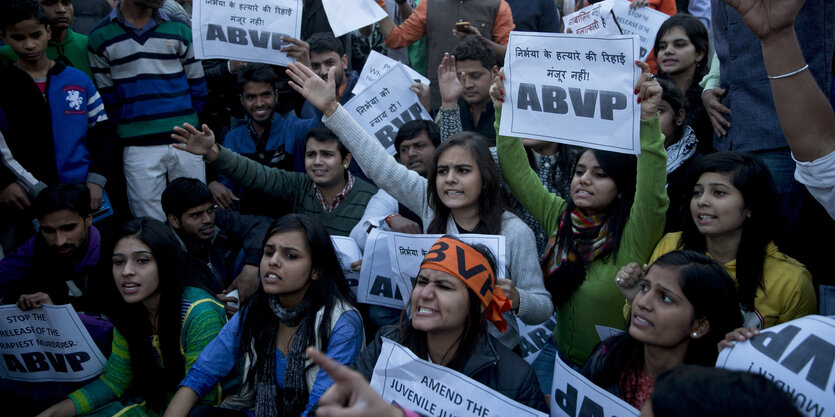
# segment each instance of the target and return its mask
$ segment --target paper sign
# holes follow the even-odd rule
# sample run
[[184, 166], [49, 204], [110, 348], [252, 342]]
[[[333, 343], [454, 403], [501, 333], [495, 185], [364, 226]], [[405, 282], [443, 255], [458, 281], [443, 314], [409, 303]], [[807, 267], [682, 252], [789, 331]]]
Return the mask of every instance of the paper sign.
[[606, 0], [588, 6], [576, 12], [567, 15], [563, 17], [563, 22], [567, 32], [573, 33], [579, 35], [588, 35], [592, 34], [603, 35], [621, 35], [620, 31], [615, 23], [612, 13], [613, 3], [611, 0]]
[[389, 234], [381, 234], [380, 228], [373, 228], [370, 232], [364, 249], [363, 262], [360, 274], [357, 293], [357, 302], [400, 309], [404, 308], [409, 292], [405, 292], [398, 284], [392, 271], [389, 253]]
[[377, 138], [391, 155], [395, 155], [394, 140], [400, 127], [407, 122], [414, 120], [432, 120], [428, 113], [419, 102], [417, 95], [410, 89], [413, 81], [401, 63], [397, 63], [391, 70], [380, 77], [377, 81], [345, 103], [344, 107], [351, 115], [368, 133]]
[[285, 66], [296, 61], [278, 50], [290, 44], [279, 39], [283, 36], [299, 38], [301, 29], [302, 0], [245, 0], [241, 1], [227, 0], [202, 0], [193, 2], [192, 27], [196, 59], [220, 58], [252, 62], [259, 62]]
[[338, 37], [350, 32], [367, 26], [377, 22], [388, 16], [387, 12], [373, 0], [353, 0], [349, 1], [341, 0], [322, 0], [322, 4], [324, 8], [334, 36]]
[[355, 240], [349, 237], [341, 236], [331, 236], [335, 251], [346, 279], [355, 298], [357, 295], [357, 290], [360, 272], [352, 270], [351, 264], [356, 261], [362, 259], [363, 256]]
[[557, 316], [555, 312], [546, 322], [536, 325], [527, 325], [520, 318], [516, 317], [517, 326], [520, 337], [519, 346], [522, 358], [529, 364], [533, 364], [540, 352], [546, 345], [553, 336], [553, 330], [556, 326]]
[[726, 348], [720, 352], [715, 365], [720, 368], [758, 373], [773, 382], [793, 399], [797, 408], [807, 416], [831, 415], [835, 407], [835, 375], [833, 369], [835, 358], [835, 319], [829, 317], [810, 315], [763, 330], [759, 335], [745, 342], [736, 342], [732, 349]]
[[[397, 65], [398, 61], [388, 57], [373, 50], [371, 50], [361, 72], [357, 83], [352, 91], [354, 95], [360, 93]], [[413, 69], [407, 66], [402, 66], [406, 71], [412, 80], [419, 80], [422, 84], [430, 85], [430, 80], [417, 72]]]
[[477, 417], [500, 416], [527, 417], [545, 417], [545, 414], [519, 403], [456, 371], [421, 359], [408, 349], [384, 337], [382, 348], [373, 372], [371, 386], [385, 400], [393, 404], [398, 404], [421, 415], [443, 417]]
[[567, 365], [557, 356], [554, 368], [554, 374], [549, 403], [551, 417], [602, 416], [615, 416], [620, 417], [637, 416], [641, 413], [629, 404], [595, 384]]
[[0, 305], [0, 353], [4, 359], [0, 363], [0, 378], [21, 381], [37, 382], [46, 381], [84, 381], [101, 373], [106, 361], [71, 305], [44, 305], [40, 308], [24, 311], [13, 305]]
[[[413, 287], [413, 281], [420, 269], [420, 265], [426, 254], [437, 240], [444, 236], [444, 234], [415, 234], [397, 233], [384, 231], [380, 234], [388, 234], [389, 255], [391, 259], [392, 272], [397, 280], [399, 285], [405, 290], [405, 294], [410, 294]], [[496, 278], [502, 278], [506, 277], [505, 246], [505, 237], [501, 235], [463, 234], [456, 237], [468, 244], [480, 243], [488, 247], [496, 260], [497, 268], [495, 272]]]
[[623, 0], [614, 0], [612, 4], [612, 10], [617, 20], [619, 27], [623, 35], [637, 35], [640, 40], [640, 49], [639, 56], [641, 61], [645, 61], [653, 48], [656, 36], [661, 25], [670, 17], [666, 14], [648, 7], [630, 8], [631, 1]]
[[511, 32], [507, 50], [505, 73], [506, 100], [502, 107], [501, 135], [537, 139], [630, 154], [640, 154], [640, 107], [634, 94], [634, 87], [641, 70], [634, 63], [639, 51], [638, 36], [628, 35], [597, 37], [563, 34]]

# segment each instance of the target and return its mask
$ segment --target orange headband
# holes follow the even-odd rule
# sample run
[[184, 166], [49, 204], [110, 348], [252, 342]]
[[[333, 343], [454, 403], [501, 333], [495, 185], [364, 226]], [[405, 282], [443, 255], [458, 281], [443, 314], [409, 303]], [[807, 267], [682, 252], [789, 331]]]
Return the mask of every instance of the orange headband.
[[492, 270], [486, 258], [480, 253], [465, 243], [447, 237], [443, 237], [435, 242], [421, 264], [421, 269], [431, 269], [443, 272], [458, 278], [478, 296], [485, 307], [484, 315], [486, 319], [493, 323], [500, 332], [505, 332], [507, 325], [501, 313], [511, 310], [511, 301], [507, 299], [501, 288], [496, 286]]

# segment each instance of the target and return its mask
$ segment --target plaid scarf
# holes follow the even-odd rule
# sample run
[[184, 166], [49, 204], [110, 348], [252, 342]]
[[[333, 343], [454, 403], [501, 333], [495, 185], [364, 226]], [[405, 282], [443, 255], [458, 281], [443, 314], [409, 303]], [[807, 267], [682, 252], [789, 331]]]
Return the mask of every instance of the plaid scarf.
[[[565, 303], [581, 284], [585, 278], [585, 266], [594, 260], [605, 256], [611, 251], [614, 241], [609, 230], [609, 224], [605, 216], [593, 216], [583, 214], [577, 207], [570, 212], [566, 211], [562, 213], [558, 227], [549, 240], [542, 262], [546, 287], [549, 291], [555, 304], [559, 306]], [[569, 214], [571, 223], [571, 236], [564, 246], [560, 238], [563, 234], [569, 232], [567, 223]]]

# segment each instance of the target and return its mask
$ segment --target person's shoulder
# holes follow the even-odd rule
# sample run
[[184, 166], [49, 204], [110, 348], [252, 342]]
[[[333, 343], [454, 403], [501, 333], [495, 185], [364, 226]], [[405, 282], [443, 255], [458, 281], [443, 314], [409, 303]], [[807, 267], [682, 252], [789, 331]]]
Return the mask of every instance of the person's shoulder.
[[354, 177], [354, 182], [353, 189], [354, 189], [368, 193], [368, 200], [377, 192], [378, 188], [366, 181], [360, 178]]
[[677, 249], [682, 236], [682, 232], [673, 232], [667, 234], [663, 236], [657, 245], [657, 247], [668, 252]]
[[776, 267], [783, 271], [792, 271], [793, 273], [787, 275], [794, 277], [800, 277], [808, 273], [804, 264], [792, 257], [784, 253], [779, 251], [778, 247], [772, 242], [766, 247], [766, 256], [764, 268], [764, 271], [775, 271]]
[[185, 303], [189, 305], [189, 308], [193, 308], [204, 303], [208, 307], [216, 306], [223, 309], [222, 304], [208, 292], [202, 288], [187, 286], [183, 292], [182, 298]]

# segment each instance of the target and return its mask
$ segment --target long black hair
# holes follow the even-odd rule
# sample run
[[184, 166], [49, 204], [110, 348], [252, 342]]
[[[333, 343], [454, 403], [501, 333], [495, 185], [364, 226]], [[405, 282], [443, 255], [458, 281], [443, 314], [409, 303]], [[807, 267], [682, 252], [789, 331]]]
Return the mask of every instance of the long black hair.
[[[304, 337], [311, 345], [316, 338], [321, 341], [321, 346], [327, 346], [332, 325], [330, 320], [331, 314], [339, 302], [351, 305], [350, 290], [342, 270], [331, 240], [324, 228], [310, 216], [299, 214], [288, 214], [274, 221], [264, 239], [264, 247], [271, 236], [281, 233], [299, 231], [305, 236], [305, 242], [311, 257], [312, 272], [318, 272], [318, 279], [311, 281], [305, 295], [312, 303], [311, 311], [313, 315], [324, 307], [323, 319], [318, 327], [310, 326], [310, 334], [297, 334], [293, 337]], [[263, 368], [265, 357], [276, 354], [268, 351], [272, 340], [276, 337], [278, 320], [269, 305], [269, 295], [261, 289], [243, 305], [241, 312], [242, 324], [239, 328], [241, 346], [246, 346], [246, 353], [252, 360], [247, 372], [246, 383], [253, 387], [257, 371]]]
[[[486, 334], [486, 322], [481, 309], [483, 305], [480, 300], [470, 288], [466, 286], [468, 297], [467, 316], [463, 332], [459, 337], [459, 344], [446, 367], [462, 372], [464, 366], [482, 337]], [[408, 348], [421, 358], [428, 359], [428, 342], [426, 332], [414, 328], [409, 320], [400, 320], [400, 339], [399, 343]], [[491, 272], [495, 277], [496, 263], [495, 259], [489, 248], [481, 244], [468, 245], [485, 257], [490, 267]], [[411, 295], [409, 305], [404, 309], [403, 314], [411, 309]], [[457, 237], [449, 235], [443, 236], [460, 241]]]
[[693, 164], [683, 187], [682, 222], [683, 228], [679, 247], [700, 252], [707, 252], [706, 239], [699, 231], [693, 219], [690, 202], [693, 197], [693, 190], [701, 175], [709, 172], [729, 175], [734, 187], [740, 191], [744, 200], [744, 207], [750, 211], [750, 217], [745, 218], [742, 227], [742, 235], [736, 255], [736, 278], [740, 300], [744, 310], [753, 311], [757, 289], [764, 288], [763, 279], [763, 270], [767, 247], [783, 230], [784, 224], [779, 202], [779, 197], [772, 176], [766, 165], [758, 158], [750, 154], [739, 152], [720, 152], [708, 155]]
[[[608, 224], [609, 239], [613, 239], [612, 245], [611, 256], [616, 257], [620, 246], [620, 241], [634, 201], [636, 187], [637, 161], [637, 156], [594, 149], [588, 149], [578, 153], [574, 165], [574, 167], [585, 152], [592, 152], [596, 158], [601, 168], [615, 183], [618, 195], [610, 204], [606, 211], [605, 220]], [[549, 274], [545, 280], [546, 288], [552, 296], [552, 300], [556, 306], [562, 306], [580, 286], [585, 279], [586, 274], [584, 261], [579, 259], [575, 262], [567, 262]], [[572, 249], [577, 247], [579, 242], [575, 241], [570, 214], [576, 207], [575, 202], [569, 196], [564, 214], [564, 219], [556, 232], [558, 244], [557, 246]], [[548, 259], [543, 259], [543, 264], [547, 263]]]
[[[666, 33], [676, 27], [681, 27], [689, 39], [694, 48], [697, 53], [701, 52], [703, 56], [701, 60], [697, 62], [691, 86], [698, 84], [707, 72], [707, 63], [709, 59], [709, 41], [708, 32], [704, 24], [696, 18], [688, 14], [677, 14], [667, 19], [659, 28], [655, 40], [653, 47], [658, 55], [660, 41]], [[659, 67], [658, 72], [658, 78], [670, 78]]]
[[164, 369], [157, 362], [157, 355], [151, 342], [154, 332], [153, 326], [149, 318], [149, 312], [142, 302], [128, 304], [119, 296], [112, 314], [114, 325], [127, 341], [129, 348], [131, 367], [134, 375], [131, 388], [144, 398], [151, 409], [163, 410], [167, 404], [170, 393], [174, 392], [185, 375], [185, 366], [180, 346], [182, 297], [191, 268], [185, 252], [181, 249], [168, 226], [152, 218], [142, 217], [130, 221], [123, 225], [116, 235], [113, 246], [123, 239], [134, 238], [148, 246], [157, 265], [159, 283], [156, 292], [160, 294], [160, 300], [157, 312], [157, 331]]
[[[724, 269], [717, 262], [697, 252], [685, 250], [680, 250], [667, 253], [656, 260], [650, 268], [663, 267], [675, 269], [682, 292], [693, 307], [693, 319], [706, 318], [710, 328], [707, 333], [698, 338], [690, 340], [683, 363], [711, 366], [715, 363], [717, 355], [716, 345], [728, 333], [742, 325], [742, 317], [738, 308], [739, 302], [733, 281]], [[621, 334], [605, 339], [596, 350], [605, 350], [602, 364], [597, 364], [592, 372], [587, 373], [590, 379], [601, 387], [618, 386], [622, 395], [630, 391], [626, 385], [626, 378], [622, 377], [624, 373], [639, 375], [645, 363], [644, 352], [644, 344], [630, 335], [628, 330]]]
[[500, 189], [499, 175], [489, 149], [488, 142], [484, 137], [477, 133], [465, 131], [454, 134], [446, 141], [436, 148], [427, 176], [427, 199], [434, 212], [434, 216], [427, 229], [427, 233], [434, 234], [445, 234], [448, 220], [451, 215], [451, 210], [443, 204], [438, 193], [437, 184], [437, 166], [439, 158], [444, 152], [453, 147], [459, 146], [467, 150], [475, 159], [482, 181], [482, 185], [478, 199], [480, 221], [487, 230], [487, 234], [501, 234], [502, 215], [507, 206]]

